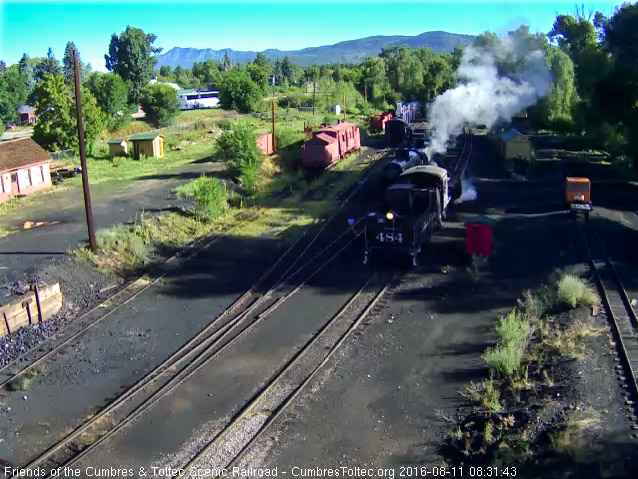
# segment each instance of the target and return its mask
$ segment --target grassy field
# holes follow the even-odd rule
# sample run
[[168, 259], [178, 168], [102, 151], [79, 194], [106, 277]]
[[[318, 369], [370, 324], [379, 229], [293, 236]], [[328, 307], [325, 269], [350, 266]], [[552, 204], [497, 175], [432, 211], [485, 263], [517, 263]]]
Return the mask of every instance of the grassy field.
[[[146, 265], [155, 252], [165, 250], [167, 246], [178, 247], [209, 234], [225, 231], [232, 227], [232, 235], [238, 237], [276, 237], [292, 241], [295, 235], [301, 233], [299, 229], [327, 216], [337, 207], [337, 195], [355, 182], [368, 163], [357, 162], [358, 155], [351, 155], [339, 164], [339, 169], [330, 170], [310, 183], [297, 180], [286, 199], [276, 200], [281, 176], [271, 159], [264, 164], [262, 191], [251, 206], [232, 207], [224, 205], [217, 216], [203, 220], [196, 215], [173, 212], [150, 216], [141, 214], [133, 225], [117, 225], [98, 231], [98, 244], [100, 251], [95, 255], [84, 249], [76, 251], [78, 258], [90, 261], [99, 268], [125, 275], [136, 274], [139, 267]], [[239, 217], [256, 213], [258, 208], [264, 208], [256, 219], [246, 222]], [[189, 190], [189, 185], [201, 182], [201, 178], [179, 188], [184, 191]]]

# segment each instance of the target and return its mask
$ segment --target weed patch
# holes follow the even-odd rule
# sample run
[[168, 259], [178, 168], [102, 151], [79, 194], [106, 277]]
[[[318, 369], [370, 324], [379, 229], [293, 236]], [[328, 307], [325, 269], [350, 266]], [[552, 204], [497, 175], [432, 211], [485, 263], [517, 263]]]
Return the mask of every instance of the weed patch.
[[600, 299], [594, 289], [587, 282], [576, 276], [568, 274], [564, 274], [559, 280], [557, 286], [557, 292], [558, 300], [563, 304], [573, 308], [585, 306], [592, 306], [600, 304]]

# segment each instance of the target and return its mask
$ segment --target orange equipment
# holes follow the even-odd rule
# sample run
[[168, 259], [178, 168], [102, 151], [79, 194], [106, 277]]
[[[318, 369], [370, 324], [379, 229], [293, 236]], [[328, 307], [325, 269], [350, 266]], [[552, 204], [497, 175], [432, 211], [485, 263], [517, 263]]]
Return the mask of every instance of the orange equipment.
[[572, 211], [585, 213], [586, 218], [593, 209], [591, 201], [591, 181], [587, 178], [566, 177], [566, 187], [565, 191], [566, 197], [566, 201]]

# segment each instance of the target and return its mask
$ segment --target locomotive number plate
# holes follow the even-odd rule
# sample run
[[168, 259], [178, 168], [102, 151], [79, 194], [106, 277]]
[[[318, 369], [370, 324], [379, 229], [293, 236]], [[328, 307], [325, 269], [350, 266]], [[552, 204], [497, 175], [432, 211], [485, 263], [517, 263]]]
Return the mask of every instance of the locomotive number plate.
[[384, 243], [403, 243], [403, 237], [402, 233], [380, 232], [382, 233], [377, 234], [376, 238], [379, 242]]

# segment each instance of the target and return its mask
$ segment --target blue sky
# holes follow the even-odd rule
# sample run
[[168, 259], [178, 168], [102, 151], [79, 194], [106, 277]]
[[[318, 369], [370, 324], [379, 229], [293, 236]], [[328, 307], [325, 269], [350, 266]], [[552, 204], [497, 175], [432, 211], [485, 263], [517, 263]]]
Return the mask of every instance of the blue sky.
[[[532, 31], [548, 32], [557, 13], [573, 13], [576, 1], [415, 1], [403, 2], [390, 0], [346, 1], [329, 0], [321, 2], [301, 1], [260, 2], [254, 1], [218, 2], [176, 1], [72, 1], [0, 0], [0, 58], [8, 64], [16, 63], [25, 51], [30, 56], [45, 56], [49, 45], [60, 60], [67, 41], [74, 41], [84, 61], [91, 62], [94, 70], [104, 70], [104, 59], [111, 33], [120, 33], [128, 24], [158, 35], [156, 45], [168, 50], [174, 46], [217, 49], [256, 50], [275, 48], [290, 50], [322, 45], [374, 35], [413, 35], [432, 30], [442, 30], [455, 33], [478, 34], [486, 30], [502, 34], [522, 24], [528, 24]], [[585, 9], [610, 13], [619, 2], [584, 2]]]

